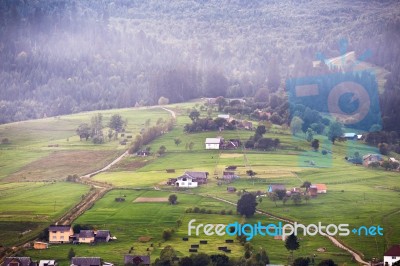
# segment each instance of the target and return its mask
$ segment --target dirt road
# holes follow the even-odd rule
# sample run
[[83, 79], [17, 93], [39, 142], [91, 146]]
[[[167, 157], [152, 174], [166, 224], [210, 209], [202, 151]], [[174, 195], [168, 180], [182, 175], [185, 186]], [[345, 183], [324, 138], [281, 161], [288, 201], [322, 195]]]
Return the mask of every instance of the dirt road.
[[[363, 265], [370, 265], [370, 263], [363, 260], [361, 256], [355, 251], [349, 247], [346, 246], [338, 240], [335, 237], [326, 235], [325, 237], [327, 237], [333, 244], [341, 249], [342, 249], [351, 254], [355, 260], [359, 263]], [[257, 213], [276, 219], [284, 222], [292, 224], [296, 221], [294, 221], [280, 217], [264, 211], [257, 209], [256, 212]], [[227, 203], [231, 205], [237, 206], [237, 204], [233, 202], [217, 197], [209, 196], [210, 198]]]

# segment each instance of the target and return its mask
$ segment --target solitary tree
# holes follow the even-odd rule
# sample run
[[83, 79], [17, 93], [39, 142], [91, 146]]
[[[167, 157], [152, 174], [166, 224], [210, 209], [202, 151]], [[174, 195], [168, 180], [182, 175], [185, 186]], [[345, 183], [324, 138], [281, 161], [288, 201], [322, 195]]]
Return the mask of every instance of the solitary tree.
[[165, 97], [161, 96], [158, 101], [158, 104], [161, 105], [167, 105], [169, 103], [169, 99]]
[[172, 235], [172, 233], [171, 229], [164, 229], [162, 236], [162, 238], [166, 241], [170, 239], [171, 239]]
[[291, 257], [291, 261], [293, 261], [293, 251], [297, 250], [300, 246], [300, 245], [297, 238], [294, 234], [291, 234], [285, 241], [285, 246], [288, 251], [290, 251]]
[[86, 123], [82, 123], [84, 124], [80, 124], [78, 128], [76, 130], [77, 135], [80, 137], [80, 140], [85, 139], [87, 141], [90, 136], [90, 132], [91, 130], [88, 124]]
[[168, 245], [160, 252], [160, 256], [159, 259], [156, 260], [154, 265], [158, 265], [162, 266], [167, 265], [173, 265], [174, 261], [174, 260], [176, 257], [176, 252], [172, 246]]
[[297, 205], [301, 204], [302, 198], [300, 194], [296, 193], [292, 195], [291, 198], [293, 201], [295, 205]]
[[301, 131], [303, 123], [305, 122], [300, 118], [296, 116], [294, 116], [290, 124], [290, 128], [293, 135], [295, 135], [300, 131]]
[[167, 148], [163, 145], [159, 147], [158, 153], [159, 155], [163, 155], [165, 153], [166, 149]]
[[308, 181], [304, 181], [301, 187], [306, 189], [306, 191], [307, 193], [309, 189], [312, 184], [310, 184], [312, 183]]
[[256, 201], [256, 196], [250, 193], [247, 193], [242, 195], [237, 204], [237, 209], [238, 213], [247, 217], [250, 217], [254, 215], [256, 208], [256, 207], [258, 203]]
[[300, 258], [297, 258], [294, 260], [292, 265], [295, 266], [308, 266], [310, 263], [310, 258], [298, 257]]
[[272, 200], [275, 204], [277, 208], [277, 203], [276, 203], [279, 199], [279, 198], [276, 192], [273, 192], [269, 194], [269, 198], [271, 199], [271, 202]]
[[267, 131], [265, 125], [259, 125], [256, 130], [256, 134], [258, 135], [262, 135], [261, 136], [265, 134]]
[[320, 143], [319, 145], [319, 140], [318, 139], [314, 139], [311, 143], [312, 148], [316, 151], [319, 149]]
[[68, 259], [71, 260], [74, 256], [75, 258], [75, 253], [73, 248], [70, 248], [69, 252], [68, 253]]
[[252, 170], [248, 170], [247, 169], [246, 174], [252, 178], [257, 174], [257, 173]]
[[176, 138], [175, 137], [174, 142], [177, 146], [181, 143], [181, 139], [180, 138]]
[[111, 118], [109, 123], [109, 127], [117, 132], [121, 132], [124, 126], [124, 120], [123, 120], [121, 115], [117, 114], [114, 114]]
[[169, 203], [173, 205], [177, 203], [177, 196], [174, 194], [170, 194], [168, 199]]
[[342, 136], [343, 134], [343, 130], [342, 125], [338, 122], [334, 122], [330, 124], [328, 131], [328, 137], [332, 142], [332, 144], [334, 144], [336, 139]]
[[217, 97], [215, 101], [218, 105], [218, 110], [220, 111], [224, 110], [223, 109], [227, 104], [227, 102], [225, 98], [221, 96]]
[[199, 110], [198, 112], [195, 108], [194, 110], [191, 111], [189, 115], [189, 117], [193, 122], [198, 120], [200, 116]]

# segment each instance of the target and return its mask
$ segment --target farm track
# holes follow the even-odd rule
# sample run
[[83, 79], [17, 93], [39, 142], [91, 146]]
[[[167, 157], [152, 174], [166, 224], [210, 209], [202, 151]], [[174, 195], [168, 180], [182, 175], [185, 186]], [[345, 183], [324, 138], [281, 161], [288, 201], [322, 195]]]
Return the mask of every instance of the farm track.
[[[363, 260], [361, 255], [359, 253], [332, 236], [325, 235], [334, 245], [343, 250], [351, 254], [354, 259], [359, 263], [363, 265], [370, 265], [370, 263]], [[257, 209], [256, 212], [257, 213], [267, 216], [271, 218], [279, 220], [288, 223], [292, 224], [296, 222], [286, 218], [280, 217], [270, 213]], [[237, 204], [233, 202], [217, 197], [211, 196], [207, 196], [209, 197], [222, 202], [235, 206], [237, 206]]]
[[[129, 155], [128, 150], [121, 155], [113, 161], [104, 167], [99, 170], [87, 174], [80, 177], [78, 182], [87, 185], [92, 186], [92, 188], [87, 195], [84, 196], [80, 202], [62, 216], [55, 221], [56, 224], [70, 224], [86, 211], [92, 207], [95, 203], [97, 201], [103, 197], [106, 193], [113, 189], [113, 185], [91, 179], [94, 176], [100, 173], [108, 170], [114, 165], [121, 161], [124, 158]], [[0, 263], [2, 263], [5, 257], [14, 255], [20, 251], [24, 250], [25, 246], [35, 239], [37, 237], [33, 237], [32, 239], [22, 244], [13, 247], [13, 251], [12, 254], [6, 254], [2, 257], [0, 257]], [[156, 108], [160, 108], [170, 113], [173, 118], [177, 118], [175, 112], [171, 110], [164, 107], [154, 107]]]

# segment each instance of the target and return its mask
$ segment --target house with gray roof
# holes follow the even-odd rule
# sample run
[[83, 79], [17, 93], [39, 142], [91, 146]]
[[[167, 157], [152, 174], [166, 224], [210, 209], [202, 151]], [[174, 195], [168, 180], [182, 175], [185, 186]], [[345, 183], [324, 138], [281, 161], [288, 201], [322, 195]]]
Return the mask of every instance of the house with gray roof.
[[124, 265], [134, 265], [134, 266], [138, 265], [142, 265], [147, 266], [145, 265], [150, 265], [150, 256], [132, 255], [125, 255], [124, 258]]
[[37, 263], [33, 261], [32, 260], [30, 257], [6, 257], [2, 265], [3, 266], [37, 266]]

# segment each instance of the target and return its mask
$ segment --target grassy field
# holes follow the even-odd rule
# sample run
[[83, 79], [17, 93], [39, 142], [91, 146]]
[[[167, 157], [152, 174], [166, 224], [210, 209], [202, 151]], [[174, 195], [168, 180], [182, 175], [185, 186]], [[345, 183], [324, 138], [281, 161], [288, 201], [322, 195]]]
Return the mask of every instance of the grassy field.
[[79, 201], [82, 195], [88, 191], [88, 187], [82, 185], [62, 182], [53, 183], [49, 182], [45, 183], [41, 182], [25, 182], [23, 183], [0, 183], [0, 244], [8, 246], [17, 242], [21, 242], [35, 235], [72, 207], [75, 203]]
[[[208, 223], [216, 224], [220, 223], [227, 224], [235, 221], [253, 223], [260, 221], [264, 223], [274, 223], [278, 222], [259, 215], [246, 221], [240, 216], [235, 214], [235, 207], [209, 198], [194, 195], [178, 194], [178, 205], [171, 205], [164, 203], [138, 203], [132, 202], [138, 197], [146, 197], [151, 198], [168, 197], [169, 193], [160, 191], [113, 190], [109, 193], [92, 208], [79, 218], [76, 223], [93, 225], [97, 229], [108, 229], [117, 237], [116, 241], [105, 244], [100, 244], [93, 246], [83, 244], [79, 245], [52, 245], [49, 250], [37, 251], [28, 251], [26, 254], [35, 258], [56, 258], [63, 265], [68, 265], [67, 257], [68, 251], [72, 246], [78, 256], [100, 256], [107, 261], [112, 261], [118, 265], [122, 265], [123, 255], [128, 253], [129, 249], [134, 246], [134, 254], [150, 254], [153, 261], [158, 257], [161, 250], [167, 245], [172, 245], [177, 252], [179, 257], [189, 255], [188, 250], [191, 244], [198, 244], [200, 240], [208, 240], [208, 245], [201, 245], [199, 251], [209, 254], [219, 253], [218, 246], [229, 246], [233, 257], [240, 257], [244, 249], [236, 239], [228, 236], [223, 237], [202, 235], [198, 236], [190, 236], [188, 242], [182, 241], [182, 237], [188, 236], [187, 225], [191, 219], [196, 219], [195, 224]], [[331, 245], [321, 237], [304, 237], [301, 241], [301, 248], [295, 255], [309, 255], [315, 253], [316, 248], [325, 247], [329, 250], [325, 253], [318, 254], [317, 261], [339, 254], [341, 259], [337, 259], [338, 263], [351, 260], [349, 256]], [[272, 263], [279, 263], [287, 260], [288, 253], [284, 246], [284, 242], [280, 240], [275, 240], [271, 237], [256, 237], [252, 242], [255, 248], [262, 246], [266, 247]], [[233, 215], [185, 213], [186, 209], [196, 206], [214, 211], [233, 210]], [[165, 241], [161, 238], [162, 232], [166, 228], [175, 228], [176, 231], [171, 240]], [[150, 237], [151, 241], [143, 243], [137, 240], [141, 237]], [[124, 196], [126, 201], [122, 203], [115, 202], [114, 198]], [[226, 244], [224, 239], [234, 239], [234, 244]], [[178, 227], [176, 222], [179, 218], [182, 222], [182, 226]]]
[[[63, 179], [70, 174], [83, 174], [100, 168], [114, 159], [128, 147], [119, 144], [119, 140], [106, 141], [103, 145], [96, 145], [89, 141], [80, 141], [75, 131], [81, 123], [90, 123], [91, 117], [100, 112], [103, 116], [103, 124], [106, 125], [113, 114], [119, 114], [128, 121], [125, 134], [134, 137], [144, 127], [147, 120], [153, 125], [159, 118], [166, 119], [170, 117], [169, 113], [161, 109], [153, 109], [142, 108], [138, 109], [124, 109], [82, 113], [64, 116], [0, 125], [0, 139], [8, 138], [11, 144], [0, 145], [0, 178], [10, 178], [6, 181], [30, 181]], [[104, 127], [103, 132], [106, 137], [108, 129]]]
[[[153, 153], [163, 144], [167, 149], [165, 154], [160, 157], [154, 155], [144, 158], [128, 157], [108, 171], [97, 175], [92, 179], [113, 184], [116, 188], [143, 189], [147, 190], [113, 190], [75, 222], [95, 225], [97, 229], [109, 229], [119, 239], [112, 243], [93, 246], [73, 246], [78, 256], [98, 255], [117, 264], [122, 262], [122, 257], [133, 245], [135, 253], [151, 253], [152, 260], [158, 257], [160, 250], [167, 244], [172, 244], [180, 256], [188, 255], [188, 244], [180, 239], [187, 234], [187, 222], [193, 218], [205, 223], [224, 223], [243, 219], [236, 215], [201, 214], [185, 213], [186, 208], [198, 206], [213, 210], [236, 208], [211, 199], [208, 196], [216, 196], [235, 202], [239, 199], [237, 193], [227, 193], [227, 186], [233, 186], [238, 190], [266, 192], [269, 185], [275, 183], [283, 183], [288, 189], [301, 186], [304, 181], [328, 184], [328, 193], [312, 199], [297, 206], [290, 199], [285, 205], [279, 200], [276, 204], [264, 196], [258, 207], [268, 212], [307, 224], [320, 222], [324, 223], [349, 224], [350, 228], [362, 226], [381, 225], [384, 229], [384, 237], [359, 236], [351, 235], [339, 239], [365, 255], [365, 259], [380, 258], [389, 245], [400, 242], [400, 229], [396, 222], [400, 212], [398, 185], [399, 173], [370, 169], [350, 164], [343, 158], [358, 152], [362, 155], [369, 153], [377, 153], [376, 149], [359, 142], [349, 141], [332, 144], [322, 135], [314, 136], [321, 141], [320, 152], [311, 151], [310, 145], [302, 135], [294, 136], [278, 126], [272, 127], [265, 137], [279, 138], [283, 148], [275, 151], [258, 151], [244, 150], [226, 151], [204, 150], [204, 140], [208, 137], [240, 138], [243, 142], [255, 133], [251, 131], [240, 131], [204, 132], [189, 134], [183, 133], [183, 126], [191, 121], [187, 116], [187, 110], [199, 103], [194, 102], [167, 106], [178, 115], [176, 128], [148, 145]], [[68, 171], [68, 163], [63, 162], [48, 174], [43, 166], [35, 166], [35, 162], [42, 162], [60, 152], [70, 152], [79, 158], [76, 152], [99, 152], [96, 168], [115, 156], [124, 148], [114, 140], [103, 145], [94, 145], [88, 142], [81, 142], [74, 134], [74, 127], [70, 126], [70, 136], [61, 130], [46, 134], [35, 136], [39, 141], [18, 135], [16, 139], [25, 145], [12, 144], [2, 149], [8, 153], [0, 155], [10, 163], [1, 165], [0, 176], [5, 180], [19, 173], [52, 175], [65, 165]], [[188, 170], [208, 171], [210, 175], [208, 184], [189, 191], [195, 195], [179, 194], [180, 205], [171, 206], [166, 203], [133, 203], [136, 197], [166, 197], [175, 189], [164, 184], [169, 178], [178, 176]], [[302, 237], [300, 250], [296, 252], [296, 256], [309, 256], [316, 253], [318, 247], [327, 247], [327, 253], [317, 253], [317, 259], [332, 258], [339, 264], [353, 264], [350, 255], [333, 246], [325, 237]], [[129, 120], [128, 129], [134, 135], [142, 128], [145, 120], [150, 119], [153, 124], [160, 117], [166, 118], [170, 114], [160, 109], [126, 110], [105, 111], [105, 117], [113, 113], [126, 114]], [[258, 237], [251, 241], [255, 247], [262, 246], [266, 248], [273, 264], [286, 263], [288, 254], [280, 241]], [[59, 259], [62, 265], [67, 263], [66, 258], [70, 245], [55, 245], [46, 251], [30, 251], [26, 253], [36, 258], [49, 257]], [[228, 165], [236, 165], [240, 179], [232, 183], [225, 183], [218, 179]], [[93, 112], [63, 117], [45, 119], [42, 123], [60, 123], [72, 120], [78, 122], [88, 120]], [[164, 242], [161, 238], [162, 229], [175, 226], [179, 218], [184, 224], [178, 228], [171, 241]], [[211, 237], [207, 246], [200, 250], [212, 254], [221, 243], [221, 239]], [[243, 248], [236, 242], [232, 247], [234, 257], [242, 256]], [[113, 198], [126, 194], [126, 203], [116, 203]], [[140, 236], [148, 236], [153, 239], [147, 243], [137, 241]], [[252, 179], [245, 174], [250, 168], [258, 174]], [[269, 220], [257, 214], [250, 222]], [[37, 121], [14, 124], [23, 128], [29, 127], [23, 123], [37, 123]], [[20, 155], [23, 161], [13, 161], [11, 157]], [[58, 148], [47, 147], [49, 143], [61, 144]], [[154, 191], [155, 187], [172, 191], [168, 192]], [[175, 145], [174, 138], [181, 138], [181, 144]], [[0, 129], [0, 136], [8, 131], [4, 127]], [[176, 173], [166, 173], [165, 169], [175, 169]], [[109, 153], [109, 157], [101, 158], [101, 153]], [[194, 143], [192, 151], [187, 147], [190, 142]], [[77, 169], [87, 169], [83, 162]], [[322, 155], [321, 150], [329, 151], [328, 155]], [[201, 238], [193, 238], [198, 242]]]

